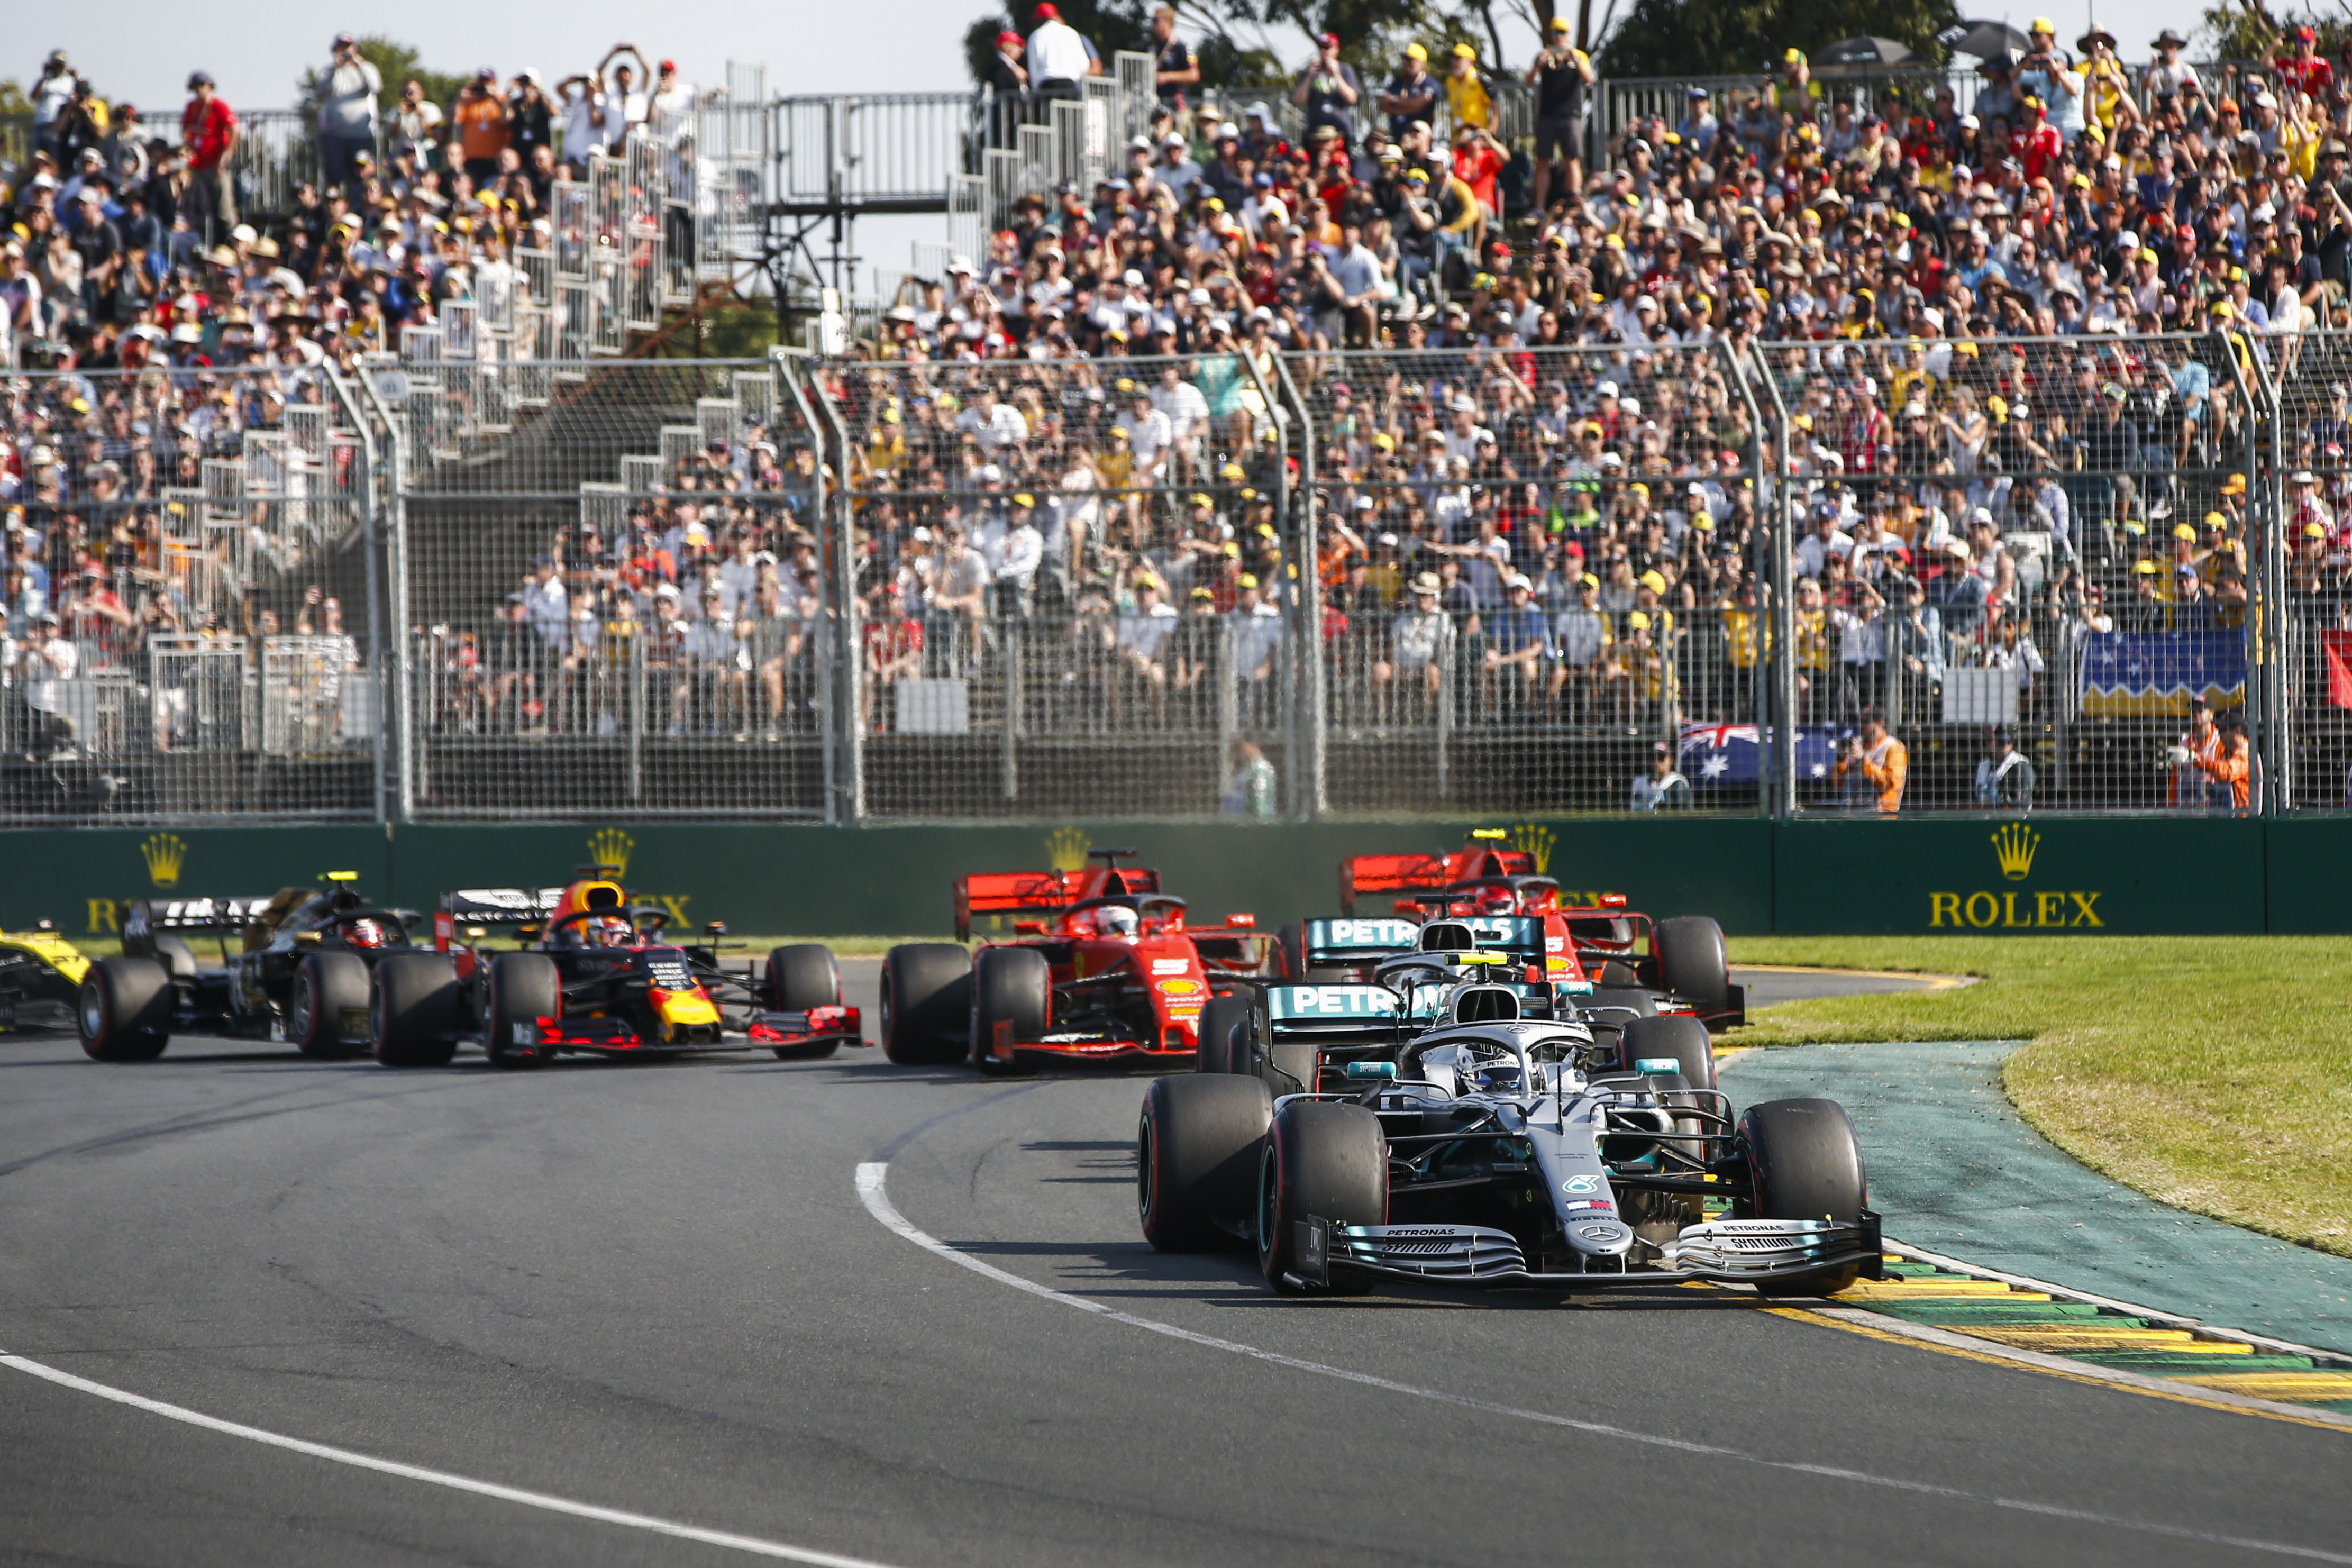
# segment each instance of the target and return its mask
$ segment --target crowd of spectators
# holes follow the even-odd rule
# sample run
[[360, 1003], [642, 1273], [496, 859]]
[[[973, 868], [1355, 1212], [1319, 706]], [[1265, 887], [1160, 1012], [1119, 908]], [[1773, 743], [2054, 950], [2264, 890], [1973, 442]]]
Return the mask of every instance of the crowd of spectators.
[[175, 136], [146, 120], [134, 104], [110, 102], [57, 50], [41, 66], [26, 161], [0, 177], [0, 365], [121, 368], [351, 362], [362, 353], [398, 350], [404, 327], [435, 324], [441, 304], [474, 297], [478, 269], [552, 242], [551, 199], [558, 178], [584, 179], [590, 152], [614, 150], [633, 128], [682, 146], [698, 95], [669, 59], [651, 62], [633, 45], [618, 45], [593, 68], [551, 82], [536, 68], [480, 68], [445, 105], [432, 100], [418, 79], [388, 84], [344, 33], [316, 76], [316, 178], [291, 181], [284, 211], [255, 212], [236, 176], [245, 128], [205, 70], [193, 70]]
[[[2052, 668], [2084, 637], [2245, 626], [2258, 378], [2287, 384], [2312, 415], [2291, 422], [2290, 588], [2341, 605], [2352, 575], [2345, 373], [2320, 328], [2352, 327], [2352, 99], [2306, 33], [2217, 92], [2168, 32], [2137, 68], [2096, 29], [2066, 51], [2040, 20], [2022, 56], [1989, 62], [1971, 94], [1817, 75], [1801, 54], [1722, 103], [1695, 85], [1678, 119], [1638, 119], [1595, 147], [1593, 65], [1557, 30], [1524, 75], [1535, 135], [1512, 145], [1475, 47], [1412, 45], [1366, 70], [1330, 36], [1293, 81], [1225, 112], [1165, 8], [1154, 19], [1158, 104], [1105, 180], [1026, 195], [1005, 227], [886, 311], [874, 340], [821, 373], [853, 426], [837, 474], [857, 495], [857, 643], [877, 696], [861, 721], [888, 727], [896, 681], [988, 673], [1013, 658], [1063, 695], [1070, 722], [1209, 726], [1231, 688], [1244, 726], [1271, 721], [1308, 580], [1319, 586], [1331, 710], [1339, 722], [1607, 725], [1649, 734], [1757, 719], [1771, 646], [1757, 472], [1784, 461], [1802, 497], [1791, 581], [1801, 718], [1853, 739], [1825, 778], [1861, 805], [1901, 804], [1900, 731], [1936, 719], [1948, 670], [2014, 669], [2021, 723], [2048, 717]], [[320, 181], [259, 226], [237, 209], [235, 114], [197, 71], [176, 144], [97, 97], [59, 55], [43, 68], [32, 159], [7, 184], [7, 362], [171, 370], [172, 408], [95, 403], [50, 435], [126, 416], [121, 467], [181, 462], [187, 409], [261, 395], [205, 379], [232, 366], [283, 365], [288, 396], [309, 368], [398, 344], [519, 246], [547, 244], [551, 184], [567, 162], [693, 103], [694, 89], [627, 47], [560, 82], [486, 68], [447, 105], [388, 83], [339, 37], [318, 98]], [[560, 540], [488, 636], [449, 633], [452, 722], [478, 727], [622, 723], [577, 680], [634, 647], [677, 672], [654, 721], [682, 732], [789, 731], [810, 702], [809, 632], [825, 599], [800, 504], [818, 459], [764, 429], [691, 462], [615, 536]], [[90, 494], [71, 439], [36, 440], [21, 423], [0, 483], [47, 553], [104, 552], [88, 515], [61, 531], [36, 493]], [[1032, 34], [999, 39], [999, 100], [1067, 99], [1104, 66], [1092, 43], [1044, 5]], [[1321, 438], [1298, 451], [1286, 383]]]

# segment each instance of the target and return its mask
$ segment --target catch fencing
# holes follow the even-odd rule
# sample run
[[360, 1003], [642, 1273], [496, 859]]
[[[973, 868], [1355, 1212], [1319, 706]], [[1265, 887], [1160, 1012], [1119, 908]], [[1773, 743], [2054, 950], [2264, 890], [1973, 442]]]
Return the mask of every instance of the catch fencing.
[[1283, 353], [1265, 340], [1171, 359], [688, 362], [542, 356], [564, 336], [562, 258], [528, 251], [427, 332], [348, 380], [313, 367], [11, 377], [5, 413], [28, 464], [19, 579], [0, 719], [0, 804], [12, 822], [722, 817], [814, 821], [1608, 811], [1660, 804], [1720, 814], [1868, 813], [1895, 804], [1889, 767], [1901, 748], [1901, 811], [2258, 812], [2344, 809], [2352, 755], [2352, 339], [2332, 334]]

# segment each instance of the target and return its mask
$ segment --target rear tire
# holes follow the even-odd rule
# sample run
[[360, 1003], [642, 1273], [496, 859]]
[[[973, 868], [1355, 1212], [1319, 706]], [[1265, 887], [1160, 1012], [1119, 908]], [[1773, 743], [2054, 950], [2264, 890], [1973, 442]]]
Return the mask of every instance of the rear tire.
[[175, 997], [169, 971], [154, 959], [110, 957], [99, 960], [86, 973], [77, 1013], [78, 1029], [85, 1054], [94, 1059], [111, 1062], [149, 1061], [162, 1055], [168, 1043]]
[[344, 1043], [341, 1020], [346, 1008], [366, 1012], [370, 1003], [370, 976], [364, 961], [348, 952], [317, 952], [303, 956], [289, 996], [287, 1034], [304, 1056], [319, 1059], [345, 1059], [359, 1054], [365, 1047]]
[[1715, 1060], [1710, 1039], [1705, 1026], [1695, 1017], [1677, 1016], [1639, 1017], [1627, 1022], [1621, 1037], [1622, 1070], [1633, 1072], [1638, 1059], [1673, 1058], [1680, 1063], [1679, 1070], [1692, 1089], [1712, 1090], [1717, 1088]]
[[436, 952], [394, 952], [380, 959], [374, 971], [372, 1004], [375, 1058], [383, 1065], [395, 1068], [445, 1066], [456, 1053], [456, 1033], [461, 1022], [462, 995], [452, 958]]
[[537, 1019], [562, 1017], [562, 987], [560, 973], [553, 960], [542, 952], [517, 952], [494, 954], [488, 974], [488, 999], [484, 1047], [492, 1066], [502, 1068], [541, 1068], [554, 1058], [554, 1048], [538, 1045], [519, 1047], [514, 1041], [517, 1023], [536, 1025]]
[[1661, 921], [1653, 929], [1651, 946], [1663, 988], [1690, 1002], [1701, 1016], [1719, 1016], [1730, 1011], [1730, 984], [1725, 939], [1718, 924], [1707, 917], [1687, 916]]
[[1246, 1222], [1255, 1201], [1259, 1151], [1272, 1120], [1271, 1099], [1262, 1082], [1228, 1074], [1194, 1074], [1158, 1078], [1147, 1088], [1138, 1131], [1138, 1204], [1142, 1232], [1157, 1251], [1200, 1251], [1232, 1240], [1217, 1221]]
[[[1269, 1089], [1277, 1095], [1292, 1093], [1314, 1093], [1318, 1091], [1318, 1054], [1311, 1039], [1269, 1042], [1265, 1049]], [[1285, 1079], [1296, 1081], [1295, 1089]]]
[[[1024, 1070], [1014, 1043], [1037, 1040], [1047, 1030], [1051, 1006], [1051, 973], [1044, 954], [1030, 947], [1008, 946], [983, 949], [974, 957], [971, 978], [972, 1006], [969, 1052], [971, 1064], [987, 1074], [1010, 1075]], [[1006, 1054], [995, 1055], [1000, 1034], [1005, 1039]]]
[[1234, 1031], [1249, 1029], [1254, 998], [1245, 994], [1227, 996], [1213, 996], [1203, 1008], [1198, 1027], [1197, 1072], [1212, 1074], [1230, 1074], [1246, 1070], [1248, 1039], [1243, 1039], [1239, 1054], [1234, 1050]]
[[885, 956], [880, 986], [881, 1035], [886, 1057], [898, 1065], [940, 1065], [961, 1059], [968, 1052], [972, 960], [961, 946], [945, 943], [915, 943], [893, 947]]
[[[1738, 1123], [1736, 1138], [1749, 1168], [1753, 1188], [1752, 1213], [1756, 1217], [1854, 1223], [1867, 1201], [1866, 1169], [1850, 1121], [1841, 1104], [1822, 1098], [1771, 1101], [1750, 1107]], [[1758, 1283], [1760, 1296], [1830, 1296], [1853, 1283], [1861, 1272], [1857, 1264], [1819, 1273]]]
[[[778, 1011], [803, 1011], [816, 1007], [841, 1005], [843, 994], [838, 962], [829, 949], [821, 944], [794, 944], [772, 949], [766, 963], [765, 980], [770, 1006]], [[779, 1059], [814, 1059], [833, 1056], [839, 1041], [828, 1040], [773, 1047], [773, 1055]]]
[[[1597, 988], [1578, 1004], [1586, 1008], [1616, 1007], [1629, 1010], [1637, 1016], [1645, 1018], [1656, 1016], [1655, 1001], [1648, 991], [1637, 988], [1604, 986]], [[1610, 1021], [1619, 1024], [1624, 1020], [1618, 1018]]]
[[[1384, 1224], [1388, 1199], [1386, 1147], [1376, 1115], [1363, 1106], [1308, 1100], [1286, 1106], [1274, 1117], [1260, 1161], [1256, 1212], [1254, 1222], [1260, 1271], [1277, 1293], [1296, 1294], [1305, 1288], [1289, 1279], [1296, 1262], [1294, 1226], [1312, 1215], [1336, 1226]], [[1365, 1294], [1372, 1288], [1369, 1276], [1333, 1276], [1332, 1294]]]

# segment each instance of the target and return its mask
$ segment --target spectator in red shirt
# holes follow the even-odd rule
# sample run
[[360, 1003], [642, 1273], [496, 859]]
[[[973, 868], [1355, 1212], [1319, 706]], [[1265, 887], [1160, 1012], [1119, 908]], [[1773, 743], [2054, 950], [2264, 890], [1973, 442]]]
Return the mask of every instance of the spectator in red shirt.
[[2333, 83], [2334, 73], [2331, 64], [2316, 53], [2315, 29], [2307, 25], [2290, 29], [2291, 50], [2273, 58], [2272, 66], [2283, 80], [2292, 84], [2306, 96], [2324, 102]]
[[2019, 128], [2011, 132], [2010, 142], [2011, 155], [2020, 161], [2027, 183], [2043, 178], [2048, 168], [2063, 155], [2063, 142], [2057, 128], [2046, 121], [2044, 105], [2039, 98], [2029, 95], [2022, 100], [2021, 110], [2022, 118]]
[[233, 108], [216, 95], [215, 80], [207, 71], [192, 72], [187, 84], [192, 96], [182, 115], [182, 141], [191, 175], [189, 190], [191, 225], [203, 237], [204, 247], [217, 245], [238, 221], [232, 182], [222, 166], [238, 141], [238, 122]]
[[1455, 175], [1469, 187], [1493, 221], [1501, 220], [1496, 176], [1507, 165], [1508, 154], [1485, 128], [1464, 123], [1456, 132], [1454, 163]]

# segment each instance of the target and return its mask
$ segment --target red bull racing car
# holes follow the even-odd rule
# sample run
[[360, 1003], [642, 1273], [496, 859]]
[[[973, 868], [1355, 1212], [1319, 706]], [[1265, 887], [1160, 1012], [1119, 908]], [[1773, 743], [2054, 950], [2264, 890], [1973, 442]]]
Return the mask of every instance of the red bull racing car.
[[[580, 878], [561, 889], [474, 889], [446, 893], [434, 916], [434, 947], [377, 966], [373, 1001], [375, 1054], [392, 1066], [447, 1062], [460, 1041], [478, 1041], [496, 1067], [537, 1067], [567, 1051], [614, 1057], [667, 1058], [688, 1051], [766, 1048], [781, 1059], [828, 1056], [841, 1044], [863, 1045], [860, 1012], [844, 1004], [838, 963], [823, 945], [801, 944], [774, 948], [760, 971], [728, 969], [719, 956], [719, 921], [705, 926], [701, 942], [672, 942], [666, 934], [667, 910], [631, 902], [613, 867], [583, 867]], [[480, 946], [494, 925], [513, 931], [519, 946], [494, 952]]]
[[904, 944], [886, 954], [881, 986], [882, 1043], [893, 1062], [920, 1064], [967, 1060], [985, 1071], [1004, 1073], [1031, 1068], [1042, 1058], [1161, 1061], [1193, 1057], [1203, 1006], [1243, 977], [1265, 973], [1270, 946], [1249, 914], [1233, 914], [1216, 927], [1187, 924], [1185, 900], [1161, 891], [1156, 870], [1118, 865], [1131, 850], [1093, 850], [1084, 869], [1064, 872], [982, 874], [958, 879], [954, 896], [958, 935], [969, 937], [975, 916], [1013, 916], [1013, 938], [982, 944], [974, 952], [946, 943]]
[[[1746, 1023], [1744, 988], [1731, 982], [1722, 930], [1711, 918], [1688, 916], [1656, 921], [1631, 910], [1623, 894], [1603, 894], [1592, 904], [1562, 906], [1558, 881], [1536, 872], [1531, 856], [1501, 844], [1502, 830], [1480, 829], [1461, 848], [1445, 853], [1349, 857], [1340, 861], [1341, 907], [1352, 917], [1363, 894], [1391, 893], [1395, 914], [1412, 921], [1529, 916], [1542, 920], [1546, 932], [1546, 978], [1558, 986], [1591, 983], [1605, 992], [1647, 992], [1661, 1011], [1691, 1011], [1716, 1032]], [[1357, 965], [1334, 953], [1310, 951], [1306, 930], [1316, 921], [1284, 927], [1278, 942], [1285, 976], [1306, 980], [1354, 978]], [[1318, 922], [1345, 930], [1350, 921]]]

